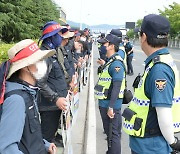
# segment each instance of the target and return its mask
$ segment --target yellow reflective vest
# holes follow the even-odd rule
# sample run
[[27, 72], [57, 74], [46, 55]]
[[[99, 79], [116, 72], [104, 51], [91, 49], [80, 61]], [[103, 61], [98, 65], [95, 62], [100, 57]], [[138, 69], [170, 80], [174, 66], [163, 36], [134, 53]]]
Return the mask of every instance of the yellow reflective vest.
[[[135, 88], [135, 91], [134, 96], [128, 107], [124, 110], [123, 117], [123, 129], [127, 134], [138, 137], [144, 137], [145, 133], [147, 118], [149, 110], [150, 100], [146, 97], [144, 89], [146, 77], [147, 77], [148, 73], [153, 66], [156, 62], [152, 61], [146, 68], [146, 69], [138, 85], [138, 88]], [[159, 62], [165, 63], [166, 64], [171, 67], [175, 75], [175, 79], [174, 96], [172, 102], [172, 110], [173, 120], [174, 132], [179, 132], [180, 130], [180, 90], [179, 73], [175, 64], [173, 61], [173, 59], [170, 54], [165, 54], [167, 55], [159, 55]]]
[[123, 62], [125, 66], [125, 70], [127, 70], [127, 54], [126, 54], [124, 46], [119, 46], [119, 48], [123, 53], [124, 51], [124, 57]]
[[[105, 64], [103, 69], [101, 73], [99, 73], [99, 79], [94, 89], [95, 98], [100, 99], [107, 99], [108, 95], [108, 91], [111, 84], [112, 78], [108, 71], [109, 67], [112, 62], [116, 60], [121, 60], [119, 61], [123, 62], [123, 59], [118, 55], [117, 55], [112, 58]], [[123, 79], [120, 90], [119, 95], [118, 99], [119, 98], [123, 98], [124, 91], [125, 87], [125, 73], [124, 71]]]

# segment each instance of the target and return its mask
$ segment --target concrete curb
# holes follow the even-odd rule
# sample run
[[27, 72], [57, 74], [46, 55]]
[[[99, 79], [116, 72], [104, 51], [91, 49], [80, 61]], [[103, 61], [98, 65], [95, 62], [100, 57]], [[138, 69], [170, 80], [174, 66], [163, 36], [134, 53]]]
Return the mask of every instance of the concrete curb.
[[87, 111], [87, 118], [86, 129], [87, 127], [86, 131], [84, 150], [85, 154], [96, 154], [96, 123], [95, 108], [94, 91], [94, 83], [93, 66], [94, 66], [93, 63], [93, 51], [92, 53], [91, 66], [90, 73], [90, 77], [89, 82], [90, 80], [89, 87], [89, 97], [87, 104], [88, 102]]

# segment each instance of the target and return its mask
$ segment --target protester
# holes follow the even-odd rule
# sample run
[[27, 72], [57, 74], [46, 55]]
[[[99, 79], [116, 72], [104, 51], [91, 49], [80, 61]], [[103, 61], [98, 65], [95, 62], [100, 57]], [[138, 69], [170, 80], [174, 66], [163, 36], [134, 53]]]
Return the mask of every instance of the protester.
[[11, 65], [7, 78], [5, 99], [2, 108], [2, 113], [0, 121], [0, 153], [3, 154], [48, 154], [46, 153], [54, 154], [56, 147], [53, 143], [50, 143], [45, 140], [43, 140], [37, 105], [37, 100], [38, 90], [39, 90], [36, 86], [36, 80], [41, 78], [45, 75], [47, 68], [47, 64], [42, 60], [56, 53], [52, 50], [47, 50], [43, 51], [39, 49], [36, 43], [33, 40], [27, 39], [21, 41], [12, 47], [8, 52], [8, 56], [10, 60]]
[[150, 14], [145, 16], [142, 22], [140, 34], [140, 41], [141, 47], [144, 52], [147, 56], [147, 58], [145, 61], [145, 68], [144, 72], [142, 76], [138, 76], [133, 84], [135, 89], [134, 97], [130, 103], [129, 107], [125, 109], [122, 115], [124, 116], [123, 128], [126, 133], [130, 135], [129, 139], [130, 143], [129, 144], [133, 154], [168, 154], [175, 150], [180, 151], [180, 142], [178, 138], [174, 136], [174, 131], [179, 133], [180, 128], [176, 125], [180, 123], [179, 114], [180, 105], [179, 102], [180, 94], [179, 73], [171, 55], [170, 54], [167, 47], [168, 43], [168, 34], [170, 30], [170, 23], [165, 17], [158, 15]]
[[62, 143], [57, 142], [56, 138], [55, 137], [58, 129], [61, 111], [63, 110], [67, 110], [68, 103], [66, 98], [68, 93], [68, 87], [65, 79], [65, 75], [62, 66], [58, 61], [57, 53], [57, 49], [60, 45], [62, 41], [62, 37], [58, 34], [61, 29], [60, 25], [56, 22], [55, 21], [51, 21], [47, 23], [46, 23], [43, 28], [43, 34], [40, 39], [41, 41], [42, 39], [41, 49], [43, 50], [52, 49], [56, 49], [56, 54], [46, 60], [47, 66], [48, 64], [48, 69], [47, 73], [43, 79], [39, 80], [38, 81], [38, 86], [40, 87], [42, 95], [41, 96], [41, 103], [39, 104], [39, 108], [41, 116], [41, 125], [42, 129], [43, 137], [50, 142], [54, 142], [57, 146], [62, 146]]
[[95, 87], [95, 97], [98, 99], [100, 112], [105, 132], [108, 137], [108, 149], [107, 154], [120, 154], [121, 152], [121, 146], [120, 142], [121, 136], [121, 125], [122, 121], [121, 114], [121, 110], [123, 94], [125, 87], [125, 69], [123, 64], [123, 60], [119, 55], [118, 53], [120, 40], [117, 36], [110, 34], [109, 34], [103, 39], [99, 40], [100, 43], [104, 43], [104, 46], [105, 44], [107, 50], [107, 54], [106, 54], [108, 58], [107, 62], [103, 65], [101, 72], [99, 72], [99, 78], [98, 82]]
[[[72, 69], [72, 65], [70, 65], [69, 60], [71, 59], [67, 59], [72, 55], [70, 55], [71, 53], [69, 52], [69, 55], [66, 49], [65, 48], [65, 47], [68, 43], [69, 40], [68, 39], [73, 37], [74, 36], [74, 32], [70, 32], [67, 28], [63, 28], [59, 33], [62, 37], [62, 41], [60, 45], [57, 49], [57, 52], [58, 60], [62, 67], [64, 72], [67, 84], [69, 87], [69, 85], [72, 81], [72, 78], [75, 72], [73, 67]], [[73, 66], [74, 68], [74, 65]]]

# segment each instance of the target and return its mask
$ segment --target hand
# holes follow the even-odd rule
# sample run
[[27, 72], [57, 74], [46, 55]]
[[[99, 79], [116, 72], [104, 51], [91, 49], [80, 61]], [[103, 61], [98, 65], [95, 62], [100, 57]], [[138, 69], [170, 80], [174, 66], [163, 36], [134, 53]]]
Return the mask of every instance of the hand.
[[72, 91], [74, 90], [75, 86], [74, 82], [75, 84], [75, 80], [76, 76], [74, 75], [72, 76], [72, 80], [69, 84], [71, 92]]
[[48, 151], [50, 154], [56, 154], [57, 149], [55, 144], [54, 143], [50, 143], [50, 145]]
[[113, 112], [113, 108], [109, 108], [107, 114], [109, 117], [109, 118], [113, 119], [111, 118], [114, 118], [115, 113]]
[[180, 141], [177, 136], [176, 138], [175, 136], [175, 142], [169, 146], [175, 151], [176, 151], [180, 152]]
[[67, 99], [63, 97], [59, 97], [57, 101], [56, 102], [57, 107], [64, 111], [66, 111], [68, 106], [68, 101], [67, 103], [68, 100]]
[[105, 61], [102, 59], [98, 59], [97, 62], [98, 64], [103, 65], [105, 64]]
[[74, 64], [74, 68], [76, 69], [77, 68], [77, 64], [75, 62]]
[[80, 69], [82, 65], [81, 66], [81, 62], [77, 62], [79, 63], [77, 65]]

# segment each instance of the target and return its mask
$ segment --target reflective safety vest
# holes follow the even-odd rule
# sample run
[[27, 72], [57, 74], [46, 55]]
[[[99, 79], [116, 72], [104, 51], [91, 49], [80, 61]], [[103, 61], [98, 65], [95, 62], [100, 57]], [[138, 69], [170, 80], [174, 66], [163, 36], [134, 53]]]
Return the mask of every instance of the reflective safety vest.
[[123, 53], [124, 51], [124, 57], [123, 62], [125, 66], [126, 71], [127, 69], [127, 54], [126, 54], [124, 46], [120, 45], [119, 48]]
[[98, 43], [98, 49], [102, 46], [100, 45], [102, 44]]
[[[112, 57], [104, 66], [101, 73], [99, 73], [99, 79], [94, 89], [95, 98], [100, 99], [107, 99], [108, 97], [108, 93], [109, 93], [108, 91], [111, 84], [112, 78], [108, 71], [110, 64], [116, 60], [121, 60], [119, 61], [123, 62], [123, 60], [119, 55], [115, 55], [117, 56]], [[125, 87], [125, 73], [124, 71], [123, 79], [120, 90], [119, 95], [118, 99], [119, 98], [123, 98], [124, 91]]]
[[154, 65], [155, 64], [159, 62], [164, 63], [171, 67], [175, 75], [175, 81], [174, 94], [172, 102], [172, 110], [173, 120], [174, 132], [179, 132], [180, 130], [180, 90], [179, 73], [175, 64], [173, 61], [173, 59], [170, 54], [165, 54], [167, 55], [160, 55], [155, 58], [154, 59], [146, 68], [144, 73], [138, 85], [138, 88], [135, 88], [135, 91], [134, 96], [128, 107], [124, 111], [122, 115], [123, 117], [123, 129], [127, 134], [138, 137], [144, 137], [145, 133], [148, 128], [146, 128], [147, 117], [149, 112], [150, 102], [149, 98], [146, 97], [144, 88], [145, 84], [146, 76], [147, 78], [148, 73]]

